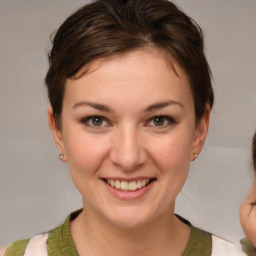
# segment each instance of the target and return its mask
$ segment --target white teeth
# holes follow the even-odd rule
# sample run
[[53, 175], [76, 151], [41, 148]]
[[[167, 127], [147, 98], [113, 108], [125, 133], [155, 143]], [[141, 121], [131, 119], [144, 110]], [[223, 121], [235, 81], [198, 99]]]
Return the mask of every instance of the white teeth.
[[129, 185], [128, 182], [124, 181], [121, 181], [121, 189], [124, 190], [128, 190]]
[[132, 181], [134, 182], [129, 182], [129, 190], [132, 190], [133, 191], [137, 189], [137, 186], [136, 181]]
[[115, 187], [118, 189], [122, 188], [121, 187], [121, 182], [118, 180], [116, 180], [115, 183]]
[[138, 180], [137, 183], [137, 188], [141, 188], [142, 187], [142, 183], [141, 180]]
[[146, 186], [149, 182], [149, 179], [145, 179], [141, 180], [128, 182], [126, 181], [114, 180], [108, 179], [106, 180], [109, 185], [116, 188], [116, 189], [120, 189], [126, 191], [134, 191], [141, 188]]

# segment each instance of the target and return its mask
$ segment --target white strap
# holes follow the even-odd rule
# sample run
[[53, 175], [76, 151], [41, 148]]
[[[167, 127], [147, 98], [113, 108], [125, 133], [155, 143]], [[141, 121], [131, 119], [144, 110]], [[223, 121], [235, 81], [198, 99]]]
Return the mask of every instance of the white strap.
[[24, 256], [47, 256], [47, 246], [46, 242], [48, 238], [48, 233], [45, 233], [38, 235], [31, 238], [26, 248]]
[[242, 250], [238, 244], [235, 244], [227, 241], [215, 236], [212, 236], [212, 256], [246, 256], [246, 254], [242, 252]]

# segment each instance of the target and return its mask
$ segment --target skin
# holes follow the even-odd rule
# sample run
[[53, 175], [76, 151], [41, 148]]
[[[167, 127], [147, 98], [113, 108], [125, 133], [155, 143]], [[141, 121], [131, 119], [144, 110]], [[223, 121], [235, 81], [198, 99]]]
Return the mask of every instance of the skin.
[[0, 245], [0, 256], [4, 256], [5, 252], [6, 252], [6, 248], [5, 247], [1, 247]]
[[244, 231], [246, 236], [251, 243], [256, 248], [256, 199], [256, 179], [254, 179], [254, 181], [249, 192], [243, 201], [240, 208], [240, 220]]
[[[53, 116], [51, 106], [48, 110], [49, 124], [59, 151], [64, 155], [62, 161], [68, 162], [72, 178], [83, 199], [84, 210], [71, 224], [71, 234], [77, 249], [80, 255], [122, 255], [125, 251], [125, 255], [169, 255], [171, 249], [173, 255], [181, 255], [185, 250], [190, 234], [190, 228], [177, 219], [174, 215], [175, 198], [182, 188], [187, 177], [190, 162], [195, 159], [194, 154], [199, 154], [203, 146], [207, 133], [209, 121], [209, 109], [207, 105], [205, 114], [196, 126], [192, 92], [186, 75], [176, 62], [172, 60], [175, 72], [162, 51], [154, 48], [145, 48], [103, 60], [98, 60], [90, 64], [90, 71], [83, 76], [67, 80], [63, 104], [62, 119], [62, 130], [57, 129]], [[131, 180], [142, 178], [155, 178], [148, 192], [138, 198], [130, 200], [117, 198], [110, 193], [104, 180], [107, 178]], [[100, 120], [90, 118], [90, 116], [102, 116]]]

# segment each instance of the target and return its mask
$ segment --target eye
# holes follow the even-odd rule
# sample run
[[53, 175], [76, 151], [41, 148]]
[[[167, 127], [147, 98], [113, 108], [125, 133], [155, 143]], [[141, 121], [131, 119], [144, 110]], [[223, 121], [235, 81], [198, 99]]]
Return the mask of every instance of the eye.
[[170, 124], [174, 124], [175, 122], [176, 121], [172, 118], [167, 116], [156, 116], [152, 118], [149, 121], [148, 126], [152, 126], [162, 128], [164, 128], [170, 125]]
[[104, 117], [98, 116], [91, 116], [87, 117], [83, 119], [82, 118], [82, 123], [83, 123], [89, 126], [94, 127], [104, 127], [108, 125], [108, 123], [105, 119]]

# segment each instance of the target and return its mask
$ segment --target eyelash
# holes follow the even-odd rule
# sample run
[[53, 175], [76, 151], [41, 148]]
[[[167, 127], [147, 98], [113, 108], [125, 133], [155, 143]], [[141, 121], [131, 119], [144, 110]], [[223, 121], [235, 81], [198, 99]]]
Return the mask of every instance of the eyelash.
[[[176, 120], [173, 118], [169, 116], [155, 116], [147, 120], [146, 128], [147, 127], [155, 127], [158, 129], [165, 128], [171, 125], [172, 124], [176, 124]], [[92, 116], [89, 116], [81, 120], [81, 123], [85, 124], [87, 126], [98, 129], [111, 125], [111, 123], [104, 117], [96, 115]], [[155, 124], [157, 123], [152, 124], [150, 123], [157, 121], [157, 119], [164, 122], [159, 125]], [[93, 120], [97, 122], [97, 118], [98, 120], [100, 125], [97, 125], [93, 124]]]

